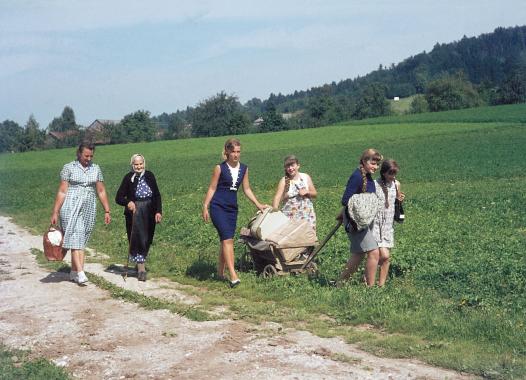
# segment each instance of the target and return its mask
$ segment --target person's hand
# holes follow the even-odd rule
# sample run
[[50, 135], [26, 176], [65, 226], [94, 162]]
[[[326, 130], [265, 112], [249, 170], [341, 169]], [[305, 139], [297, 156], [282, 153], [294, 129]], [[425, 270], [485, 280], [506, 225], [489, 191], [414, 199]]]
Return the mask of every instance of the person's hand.
[[128, 209], [133, 213], [135, 213], [136, 209], [136, 206], [134, 202], [132, 201], [130, 201], [127, 206]]
[[162, 219], [162, 215], [160, 213], [156, 213], [155, 216], [155, 221], [157, 224], [160, 223]]
[[340, 222], [343, 222], [343, 208], [342, 211], [340, 211], [336, 217], [336, 220]]
[[207, 223], [209, 220], [209, 216], [208, 207], [203, 207], [202, 213], [202, 217], [205, 223]]
[[109, 212], [106, 212], [104, 215], [104, 222], [106, 225], [110, 224], [111, 220], [111, 216]]
[[271, 208], [273, 207], [267, 204], [259, 204], [258, 203], [257, 207], [262, 213], [265, 209], [269, 208]]
[[58, 213], [53, 212], [50, 219], [50, 224], [53, 225], [57, 225], [58, 219]]
[[303, 197], [307, 195], [308, 194], [308, 190], [304, 188], [302, 188], [298, 190], [298, 194]]
[[404, 202], [403, 201], [405, 198], [405, 194], [403, 192], [399, 192], [397, 198], [400, 202]]

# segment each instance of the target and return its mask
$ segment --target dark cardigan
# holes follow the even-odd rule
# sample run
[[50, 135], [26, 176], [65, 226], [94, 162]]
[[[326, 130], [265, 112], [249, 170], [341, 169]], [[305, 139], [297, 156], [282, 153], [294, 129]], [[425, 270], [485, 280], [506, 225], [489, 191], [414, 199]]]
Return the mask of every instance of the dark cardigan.
[[[137, 175], [132, 184], [131, 178], [135, 172], [130, 172], [125, 175], [117, 192], [115, 199], [116, 203], [124, 207], [124, 215], [131, 215], [131, 211], [126, 206], [131, 201], [135, 202], [136, 200], [135, 192], [138, 185], [139, 178]], [[162, 209], [161, 196], [156, 181], [155, 177], [152, 172], [146, 170], [144, 173], [144, 179], [152, 191], [152, 199], [154, 214], [158, 213], [162, 214]]]

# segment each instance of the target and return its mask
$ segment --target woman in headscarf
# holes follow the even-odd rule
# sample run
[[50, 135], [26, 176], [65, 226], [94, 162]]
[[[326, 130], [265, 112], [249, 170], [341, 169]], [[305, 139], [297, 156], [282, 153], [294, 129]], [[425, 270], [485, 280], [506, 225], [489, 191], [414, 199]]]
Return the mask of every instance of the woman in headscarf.
[[137, 265], [139, 281], [146, 281], [146, 276], [145, 263], [154, 234], [156, 223], [160, 223], [162, 219], [162, 208], [161, 197], [154, 174], [152, 172], [145, 169], [146, 165], [144, 156], [140, 154], [134, 154], [130, 159], [131, 171], [125, 175], [117, 192], [115, 200], [117, 204], [124, 206], [124, 214], [126, 222], [126, 228], [129, 245], [129, 261], [135, 262]]

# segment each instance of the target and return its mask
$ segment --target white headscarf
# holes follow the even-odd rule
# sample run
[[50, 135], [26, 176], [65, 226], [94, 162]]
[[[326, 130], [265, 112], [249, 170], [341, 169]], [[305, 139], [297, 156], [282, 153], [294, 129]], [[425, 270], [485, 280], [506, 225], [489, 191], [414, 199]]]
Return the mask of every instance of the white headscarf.
[[140, 174], [139, 177], [141, 177], [143, 176], [146, 169], [146, 162], [145, 157], [141, 154], [135, 153], [137, 154], [133, 154], [130, 160], [131, 171], [134, 172], [134, 173], [131, 178], [131, 182], [134, 182], [134, 180], [137, 174], [134, 170], [133, 165], [135, 159], [138, 158], [142, 158], [144, 167], [143, 166], [143, 170]]

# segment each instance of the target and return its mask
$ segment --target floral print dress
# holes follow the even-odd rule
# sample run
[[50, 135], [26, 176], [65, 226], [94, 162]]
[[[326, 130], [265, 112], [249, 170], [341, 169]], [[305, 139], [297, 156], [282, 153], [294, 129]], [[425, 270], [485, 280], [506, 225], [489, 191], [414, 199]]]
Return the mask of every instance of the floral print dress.
[[287, 199], [282, 208], [282, 212], [288, 217], [293, 220], [307, 220], [313, 229], [316, 229], [316, 217], [313, 204], [309, 197], [302, 197], [299, 193], [299, 189], [308, 189], [307, 175], [303, 173], [299, 173], [299, 180], [290, 180], [290, 185], [287, 194]]

